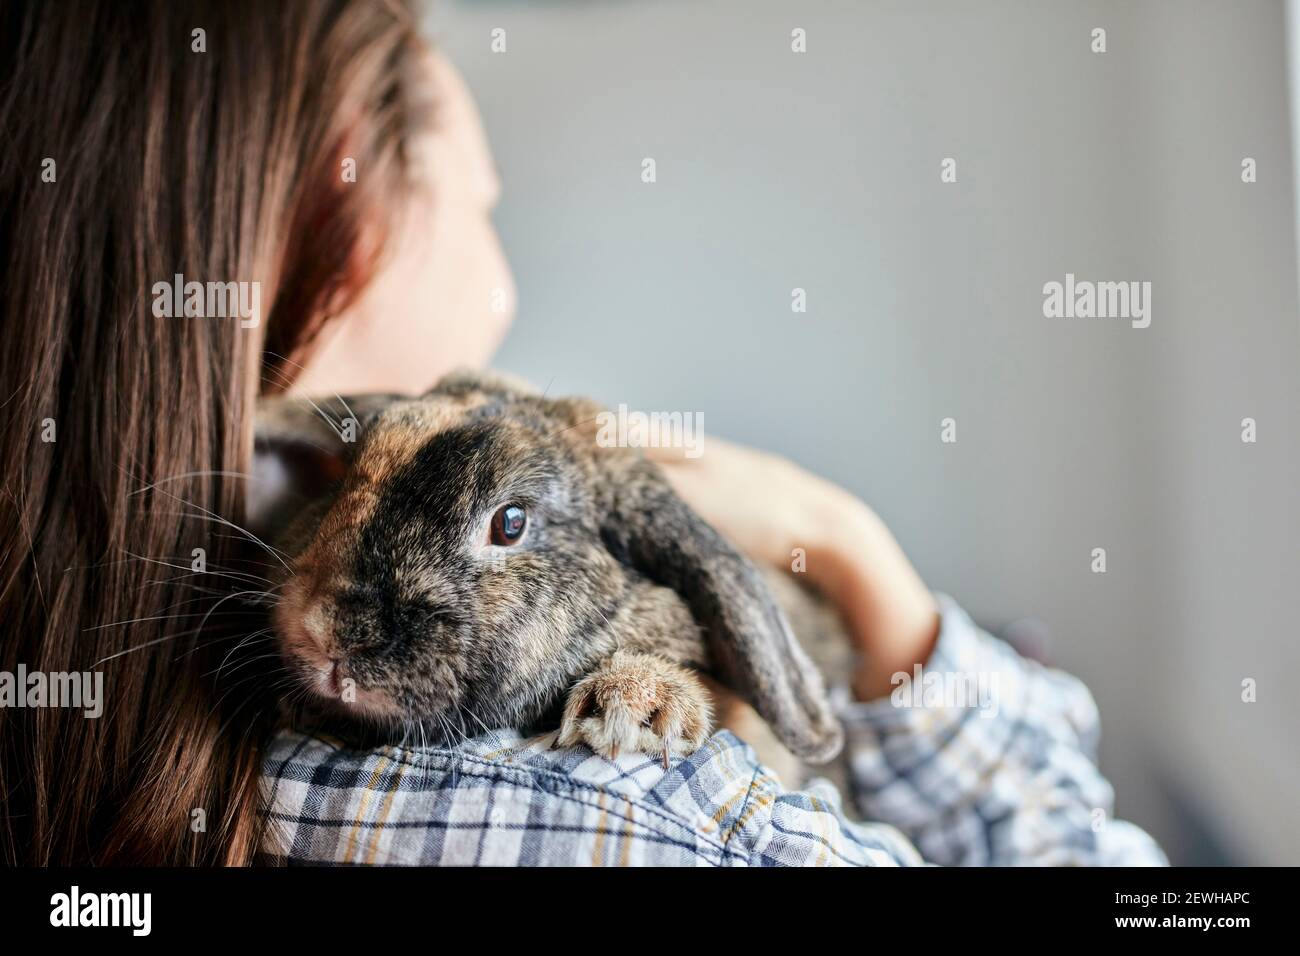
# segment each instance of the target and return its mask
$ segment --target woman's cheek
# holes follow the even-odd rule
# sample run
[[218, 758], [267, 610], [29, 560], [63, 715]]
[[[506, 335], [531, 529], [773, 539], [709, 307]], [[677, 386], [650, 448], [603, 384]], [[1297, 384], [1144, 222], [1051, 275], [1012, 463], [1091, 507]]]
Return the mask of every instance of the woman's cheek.
[[359, 300], [324, 331], [320, 345], [298, 378], [298, 390], [310, 394], [388, 391], [422, 393], [447, 372], [459, 367], [482, 367], [490, 362], [514, 318], [516, 290], [498, 239], [486, 211], [469, 204], [449, 204], [412, 213], [374, 280]]
[[461, 366], [481, 367], [490, 363], [512, 322], [516, 311], [516, 288], [494, 228], [485, 210], [469, 206], [447, 211], [434, 246], [427, 279], [428, 284], [413, 309], [425, 322], [419, 336], [428, 344], [437, 376]]

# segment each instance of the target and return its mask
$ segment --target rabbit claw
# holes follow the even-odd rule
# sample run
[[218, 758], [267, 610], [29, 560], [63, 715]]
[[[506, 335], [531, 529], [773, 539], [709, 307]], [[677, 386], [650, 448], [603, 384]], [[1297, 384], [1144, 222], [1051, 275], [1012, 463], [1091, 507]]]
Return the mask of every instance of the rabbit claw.
[[559, 746], [587, 745], [594, 751], [614, 760], [624, 749], [661, 757], [664, 768], [668, 770], [673, 752], [684, 756], [695, 751], [707, 737], [711, 723], [710, 700], [703, 686], [690, 669], [650, 654], [617, 653], [572, 687], [566, 702], [558, 738]]

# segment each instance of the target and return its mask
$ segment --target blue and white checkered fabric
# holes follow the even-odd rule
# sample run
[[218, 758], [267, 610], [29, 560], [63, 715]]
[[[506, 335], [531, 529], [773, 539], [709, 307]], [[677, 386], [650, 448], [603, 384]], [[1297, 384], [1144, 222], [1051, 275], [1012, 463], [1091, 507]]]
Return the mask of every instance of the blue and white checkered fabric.
[[610, 761], [584, 748], [550, 749], [553, 735], [525, 740], [513, 731], [492, 732], [453, 749], [385, 748], [357, 752], [335, 742], [287, 730], [270, 742], [263, 773], [267, 808], [266, 862], [295, 864], [516, 865], [894, 866], [928, 862], [955, 865], [1163, 865], [1165, 856], [1142, 830], [1111, 818], [1113, 793], [1093, 762], [1099, 717], [1088, 690], [1073, 677], [1035, 665], [977, 628], [961, 610], [945, 599], [941, 634], [927, 673], [978, 677], [997, 694], [974, 703], [937, 699], [919, 707], [900, 706], [888, 699], [861, 705], [840, 694], [839, 706], [847, 731], [853, 795], [865, 823], [846, 820], [835, 788], [823, 780], [799, 792], [788, 792], [745, 743], [724, 730], [665, 771], [657, 759], [630, 753]]

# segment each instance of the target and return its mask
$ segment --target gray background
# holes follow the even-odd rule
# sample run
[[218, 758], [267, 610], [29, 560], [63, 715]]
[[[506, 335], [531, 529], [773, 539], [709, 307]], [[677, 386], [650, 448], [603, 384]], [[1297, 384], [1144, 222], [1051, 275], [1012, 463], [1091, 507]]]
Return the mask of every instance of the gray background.
[[[1119, 812], [1153, 831], [1176, 861], [1300, 863], [1296, 607], [1300, 511], [1300, 337], [1285, 19], [1282, 3], [919, 3], [615, 1], [579, 3], [437, 3], [429, 27], [477, 95], [506, 189], [496, 218], [519, 283], [520, 317], [496, 364], [546, 385], [637, 408], [703, 412], [705, 430], [776, 450], [854, 490], [884, 516], [932, 587], [952, 594], [991, 629], [1031, 616], [1051, 627], [1053, 658], [1089, 683], [1104, 714], [1103, 766], [1117, 787]], [[1095, 280], [1151, 280], [1153, 325], [1137, 331], [1121, 320], [1044, 319], [1041, 286], [1070, 272]], [[939, 183], [942, 158], [957, 158], [958, 183]], [[1108, 29], [1108, 53], [1090, 52], [1092, 27]], [[956, 418], [958, 443], [940, 443], [940, 419]], [[1090, 573], [1092, 548], [1108, 549], [1108, 573]], [[1257, 419], [1259, 443], [1242, 444], [1240, 420]], [[490, 52], [491, 28], [507, 29], [508, 53]], [[1240, 182], [1242, 157], [1257, 159], [1259, 182]], [[791, 288], [807, 289], [808, 313], [791, 313]], [[791, 28], [807, 30], [808, 53], [790, 52]], [[640, 163], [655, 157], [659, 181], [643, 185]], [[1258, 681], [1258, 702], [1241, 703], [1241, 680]]]

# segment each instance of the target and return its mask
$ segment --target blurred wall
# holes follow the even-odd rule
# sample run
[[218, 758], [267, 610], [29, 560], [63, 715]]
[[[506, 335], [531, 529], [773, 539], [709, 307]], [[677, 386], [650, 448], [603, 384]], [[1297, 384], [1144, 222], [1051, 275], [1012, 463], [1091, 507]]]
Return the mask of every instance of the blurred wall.
[[[883, 514], [931, 585], [955, 596], [991, 628], [1032, 616], [1051, 627], [1054, 659], [1089, 682], [1104, 714], [1103, 765], [1119, 791], [1119, 812], [1151, 829], [1178, 861], [1299, 862], [1300, 704], [1289, 683], [1300, 670], [1294, 624], [1300, 580], [1300, 338], [1284, 11], [1281, 3], [916, 3], [612, 0], [608, 2], [436, 3], [429, 28], [477, 93], [506, 189], [496, 218], [519, 283], [520, 317], [497, 363], [560, 392], [582, 392], [636, 408], [703, 412], [706, 430], [782, 452], [854, 490]], [[1082, 279], [1152, 282], [1152, 323], [1043, 317], [1043, 285], [1070, 272]], [[956, 419], [957, 443], [940, 443], [940, 419]], [[944, 157], [957, 159], [957, 183], [939, 182]], [[1107, 29], [1107, 53], [1091, 52], [1093, 27]], [[1107, 573], [1091, 572], [1093, 548], [1107, 548]], [[1241, 182], [1242, 158], [1256, 159], [1258, 182]], [[806, 289], [807, 313], [791, 312], [792, 288]], [[1257, 420], [1258, 442], [1240, 441], [1244, 417]], [[793, 28], [806, 29], [807, 53], [791, 53]], [[656, 159], [657, 182], [641, 182], [642, 158]], [[505, 29], [506, 53], [490, 51], [492, 28]], [[1243, 679], [1257, 680], [1257, 702], [1241, 701]]]

